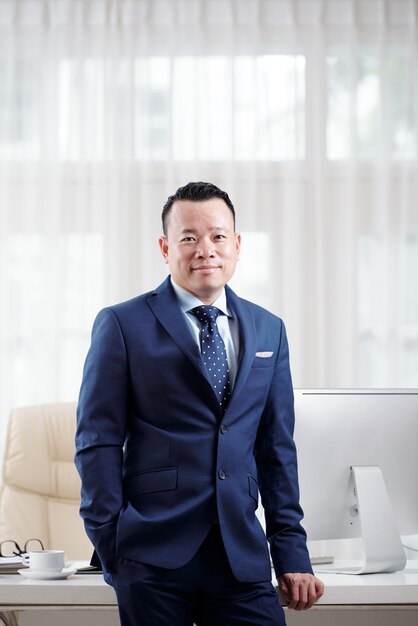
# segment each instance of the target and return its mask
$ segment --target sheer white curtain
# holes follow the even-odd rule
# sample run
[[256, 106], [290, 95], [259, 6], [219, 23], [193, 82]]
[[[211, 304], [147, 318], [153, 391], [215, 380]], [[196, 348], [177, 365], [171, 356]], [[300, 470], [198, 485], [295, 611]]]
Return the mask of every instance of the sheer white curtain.
[[243, 233], [243, 252], [233, 288], [284, 317], [289, 332], [294, 383], [298, 386], [418, 386], [418, 276], [417, 141], [418, 107], [417, 1], [408, 0], [2, 0], [0, 8], [0, 411], [3, 424], [13, 404], [76, 399], [93, 316], [99, 308], [156, 286], [166, 274], [155, 243], [160, 232], [160, 210], [167, 196], [188, 180], [210, 180], [227, 190], [236, 206], [239, 230]]

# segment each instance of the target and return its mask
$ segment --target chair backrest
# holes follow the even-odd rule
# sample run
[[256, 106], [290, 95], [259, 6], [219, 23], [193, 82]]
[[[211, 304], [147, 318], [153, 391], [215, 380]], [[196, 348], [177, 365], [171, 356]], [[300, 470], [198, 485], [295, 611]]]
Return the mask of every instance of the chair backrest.
[[92, 547], [85, 533], [83, 524], [79, 515], [80, 497], [80, 480], [74, 464], [76, 413], [76, 403], [55, 403], [13, 409], [10, 415], [5, 448], [3, 470], [3, 482], [0, 495], [0, 540], [15, 539], [22, 548], [28, 538], [40, 538], [46, 549], [64, 549], [68, 559], [91, 559]]

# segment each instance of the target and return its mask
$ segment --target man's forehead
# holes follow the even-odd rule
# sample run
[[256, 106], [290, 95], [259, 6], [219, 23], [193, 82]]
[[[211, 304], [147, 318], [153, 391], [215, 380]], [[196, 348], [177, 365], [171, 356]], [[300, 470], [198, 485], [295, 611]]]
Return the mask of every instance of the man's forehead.
[[220, 229], [229, 229], [233, 224], [233, 217], [231, 211], [223, 200], [219, 198], [214, 198], [209, 200], [199, 201], [180, 200], [175, 202], [168, 217], [168, 224], [173, 223], [185, 230], [188, 229], [195, 230], [203, 226], [207, 229], [213, 230]]

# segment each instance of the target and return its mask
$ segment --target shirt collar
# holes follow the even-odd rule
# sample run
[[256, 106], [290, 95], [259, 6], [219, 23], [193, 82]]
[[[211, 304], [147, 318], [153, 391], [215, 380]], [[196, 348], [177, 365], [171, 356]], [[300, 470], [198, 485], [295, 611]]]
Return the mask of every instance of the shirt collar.
[[[204, 303], [191, 293], [178, 285], [173, 280], [170, 276], [172, 286], [174, 290], [180, 305], [182, 312], [186, 313], [195, 307], [200, 306]], [[233, 317], [228, 307], [227, 302], [225, 288], [224, 288], [216, 301], [210, 305], [216, 307], [225, 315], [229, 317]]]

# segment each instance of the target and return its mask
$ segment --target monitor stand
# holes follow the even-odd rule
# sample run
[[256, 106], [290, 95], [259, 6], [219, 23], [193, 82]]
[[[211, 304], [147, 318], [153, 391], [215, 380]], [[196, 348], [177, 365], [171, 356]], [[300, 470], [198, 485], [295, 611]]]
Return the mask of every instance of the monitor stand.
[[360, 574], [386, 572], [392, 572], [404, 569], [406, 562], [406, 557], [393, 513], [393, 509], [389, 497], [381, 470], [379, 466], [352, 466], [351, 470], [353, 475], [357, 499], [362, 543], [362, 565], [355, 567], [326, 569], [335, 573]]

